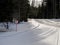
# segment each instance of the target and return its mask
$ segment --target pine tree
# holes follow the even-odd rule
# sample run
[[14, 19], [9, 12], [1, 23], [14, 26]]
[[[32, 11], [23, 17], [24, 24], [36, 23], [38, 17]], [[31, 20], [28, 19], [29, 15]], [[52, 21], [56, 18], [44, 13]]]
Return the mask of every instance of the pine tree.
[[40, 6], [39, 4], [38, 11], [37, 18], [42, 18], [42, 11]]
[[28, 0], [21, 0], [20, 3], [20, 19], [25, 20], [23, 21], [27, 21], [28, 12], [29, 8], [29, 4]]
[[[29, 8], [29, 1], [27, 0], [15, 0], [14, 5], [14, 9], [17, 13], [19, 13], [18, 17], [19, 15], [19, 21], [27, 21], [27, 17]], [[17, 10], [18, 11], [16, 11], [16, 10]]]
[[11, 18], [13, 10], [12, 9], [13, 7], [12, 0], [0, 0], [0, 21], [5, 21], [7, 19], [9, 21], [13, 20], [12, 19], [12, 16]]

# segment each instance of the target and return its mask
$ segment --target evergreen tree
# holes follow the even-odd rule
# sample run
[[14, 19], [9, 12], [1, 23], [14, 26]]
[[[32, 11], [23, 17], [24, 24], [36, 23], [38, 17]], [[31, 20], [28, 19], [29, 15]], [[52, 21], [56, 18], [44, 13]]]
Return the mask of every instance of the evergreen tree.
[[38, 11], [37, 18], [42, 18], [42, 11], [40, 6], [39, 4]]
[[[19, 17], [21, 21], [22, 18], [22, 20], [27, 21], [27, 17], [29, 8], [29, 4], [28, 0], [0, 0], [0, 16], [1, 14], [0, 18], [1, 17], [0, 21], [4, 21], [6, 19], [10, 21], [11, 19], [12, 21], [13, 14], [15, 10], [17, 13], [21, 13], [19, 15], [21, 16]], [[19, 12], [19, 10], [20, 10], [20, 11]], [[15, 14], [15, 16], [16, 16], [16, 15]], [[17, 16], [18, 16], [18, 15], [17, 15]]]
[[27, 21], [28, 12], [29, 8], [29, 1], [27, 0], [20, 0], [20, 20], [23, 19], [21, 20]]
[[38, 11], [38, 18], [42, 18], [42, 19], [46, 18], [47, 15], [45, 14], [47, 13], [46, 6], [44, 6], [43, 3], [41, 7], [39, 4]]
[[11, 19], [12, 7], [12, 0], [0, 0], [0, 21], [5, 21], [6, 19], [10, 21]]

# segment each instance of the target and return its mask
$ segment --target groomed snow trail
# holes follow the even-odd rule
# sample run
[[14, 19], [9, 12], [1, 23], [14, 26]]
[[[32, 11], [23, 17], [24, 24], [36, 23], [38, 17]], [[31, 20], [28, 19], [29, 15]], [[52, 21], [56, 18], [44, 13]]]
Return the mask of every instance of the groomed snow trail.
[[[58, 40], [59, 35], [58, 34], [59, 34], [59, 31], [58, 30], [60, 30], [59, 27], [55, 27], [55, 26], [49, 26], [50, 25], [42, 24], [42, 23], [38, 23], [38, 21], [36, 21], [34, 19], [32, 19], [28, 22], [27, 23], [25, 22], [26, 23], [18, 24], [17, 26], [19, 27], [17, 28], [17, 32], [14, 29], [16, 29], [14, 26], [15, 26], [15, 24], [13, 24], [13, 26], [12, 26], [12, 24], [10, 24], [10, 29], [12, 29], [11, 32], [9, 31], [8, 32], [3, 32], [3, 33], [2, 32], [0, 33], [0, 45], [56, 45], [59, 44], [59, 40]], [[13, 28], [12, 28], [13, 27]], [[13, 31], [12, 31], [13, 30]]]

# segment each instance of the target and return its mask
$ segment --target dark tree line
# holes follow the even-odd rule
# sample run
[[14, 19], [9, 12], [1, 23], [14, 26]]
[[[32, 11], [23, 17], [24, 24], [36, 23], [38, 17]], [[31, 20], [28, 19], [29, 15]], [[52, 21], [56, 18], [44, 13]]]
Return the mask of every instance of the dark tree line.
[[0, 21], [5, 21], [7, 19], [8, 20], [12, 20], [8, 17], [12, 17], [11, 16], [10, 14], [12, 13], [12, 9], [11, 5], [12, 7], [12, 2], [9, 2], [12, 0], [0, 0]]
[[60, 18], [60, 13], [59, 4], [59, 0], [46, 0], [46, 6], [42, 5], [42, 7], [39, 6], [38, 9], [39, 9], [38, 12], [38, 16], [36, 17], [41, 18], [45, 19], [44, 18], [48, 19], [46, 18], [51, 19], [55, 18], [54, 19]]
[[37, 7], [34, 7], [34, 3], [33, 1], [32, 6], [29, 5], [29, 1], [27, 0], [0, 0], [0, 22], [7, 21], [12, 21], [14, 17], [15, 18], [18, 20], [20, 21], [18, 22], [23, 21], [27, 21], [27, 18], [38, 18], [42, 19], [47, 18], [45, 19], [50, 18], [48, 19], [56, 18], [60, 18], [60, 5], [59, 7], [60, 3], [59, 5], [59, 0], [46, 0], [46, 4], [45, 6], [43, 1], [42, 6], [39, 5], [38, 9]]
[[[38, 5], [40, 6], [36, 9], [33, 9], [36, 8], [35, 6], [34, 8], [32, 6], [32, 9], [30, 10], [32, 10], [30, 14], [31, 16], [29, 17], [35, 18], [36, 16], [36, 18], [45, 19], [55, 19], [60, 18], [60, 6], [59, 2], [60, 2], [59, 0], [44, 0], [45, 2], [42, 2], [42, 6]], [[35, 14], [32, 13], [36, 12], [35, 13]], [[36, 15], [37, 12], [37, 16]], [[46, 6], [45, 4], [46, 3]]]
[[19, 20], [20, 21], [25, 20], [23, 21], [27, 21], [27, 17], [29, 10], [28, 12], [29, 8], [29, 1], [27, 0], [0, 0], [0, 22], [3, 21], [7, 21], [5, 20], [10, 21], [12, 21], [13, 18], [15, 18]]

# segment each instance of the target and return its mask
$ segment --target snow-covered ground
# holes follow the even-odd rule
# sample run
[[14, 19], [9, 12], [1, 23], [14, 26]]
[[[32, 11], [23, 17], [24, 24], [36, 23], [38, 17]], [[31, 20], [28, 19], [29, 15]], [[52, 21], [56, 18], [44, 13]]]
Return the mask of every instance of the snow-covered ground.
[[60, 19], [36, 19], [34, 20], [40, 23], [52, 26], [60, 27]]
[[[7, 32], [0, 32], [0, 45], [60, 45], [59, 42], [60, 44], [60, 37], [59, 39], [60, 35], [59, 31], [60, 33], [60, 29], [58, 25], [57, 24], [57, 28], [54, 24], [59, 23], [60, 23], [60, 22], [55, 20], [51, 20], [47, 23], [47, 21], [43, 20], [46, 22], [42, 23], [40, 23], [44, 21], [40, 19], [29, 19], [29, 21], [28, 22], [24, 22], [17, 24], [17, 32], [16, 29], [16, 24], [9, 23], [9, 28]], [[49, 22], [51, 21], [52, 23]], [[51, 24], [51, 25], [47, 25], [50, 24]], [[47, 18], [47, 20], [48, 20], [48, 19]], [[40, 22], [40, 20], [41, 20], [41, 21]], [[52, 24], [53, 24], [54, 25], [52, 25]]]

